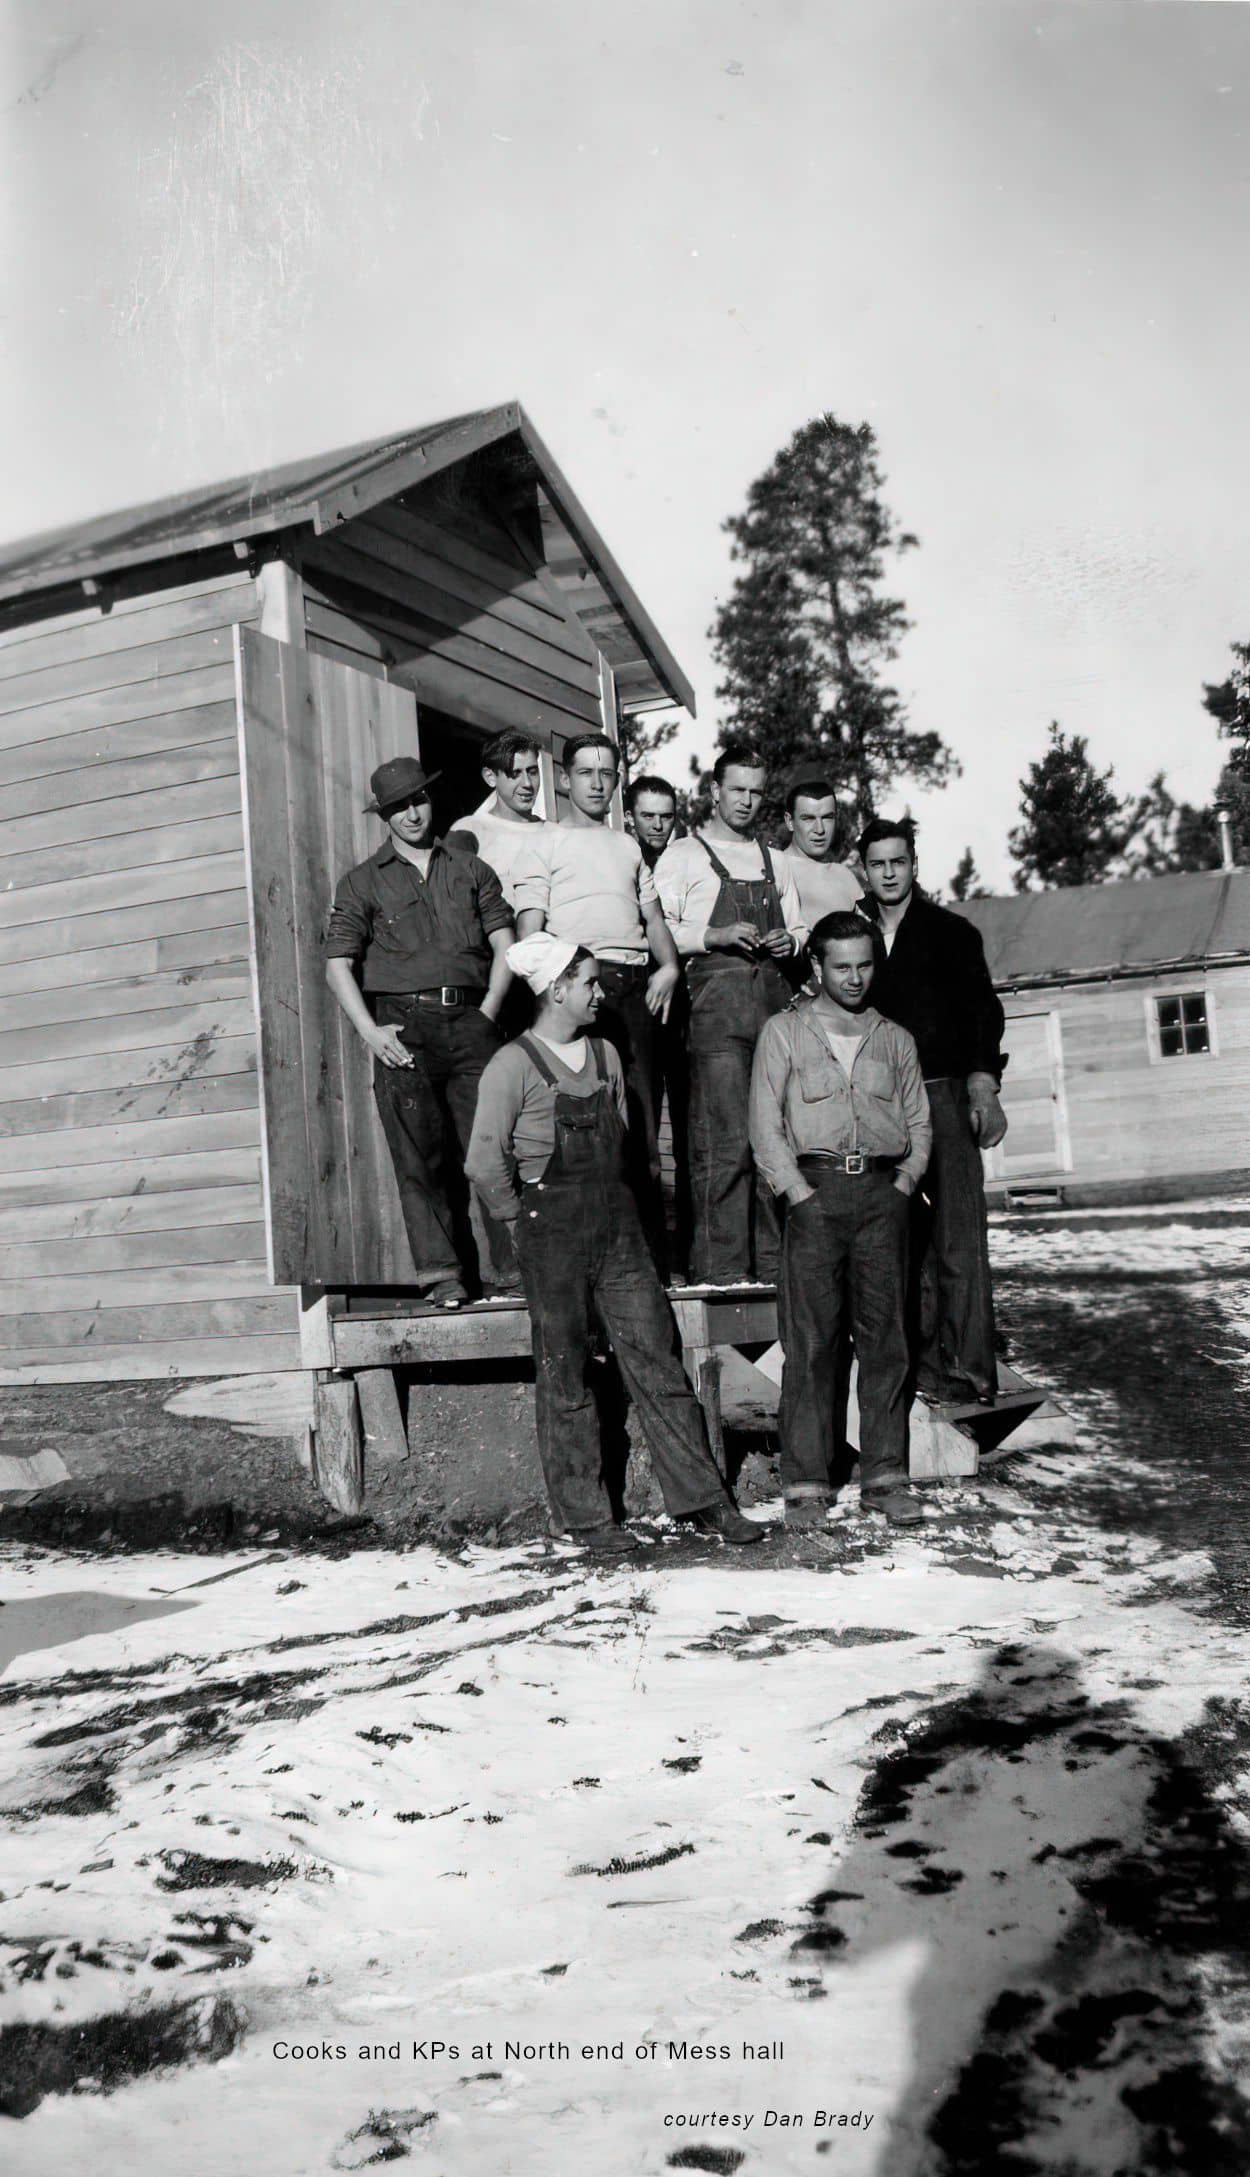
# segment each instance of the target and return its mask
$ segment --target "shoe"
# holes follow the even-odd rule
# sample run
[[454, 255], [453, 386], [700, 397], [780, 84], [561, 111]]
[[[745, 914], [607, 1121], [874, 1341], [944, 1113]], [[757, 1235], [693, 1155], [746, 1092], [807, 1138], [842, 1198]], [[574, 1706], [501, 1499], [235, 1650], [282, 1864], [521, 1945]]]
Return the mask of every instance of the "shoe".
[[524, 1304], [525, 1298], [523, 1288], [519, 1285], [495, 1287], [483, 1292], [483, 1301], [488, 1304], [513, 1305]]
[[572, 1539], [585, 1549], [597, 1555], [609, 1555], [626, 1554], [640, 1546], [640, 1539], [624, 1528], [609, 1521], [591, 1528], [571, 1530]]
[[892, 1526], [915, 1526], [924, 1523], [924, 1514], [922, 1504], [917, 1494], [908, 1484], [901, 1482], [886, 1489], [861, 1493], [861, 1506], [865, 1512], [884, 1517]]
[[425, 1290], [422, 1297], [425, 1305], [433, 1309], [451, 1312], [459, 1310], [467, 1304], [468, 1295], [462, 1284], [457, 1280], [449, 1277], [438, 1281]]
[[824, 1530], [829, 1504], [824, 1498], [815, 1497], [786, 1500], [784, 1506], [784, 1521], [787, 1530]]
[[718, 1534], [727, 1543], [742, 1546], [749, 1546], [764, 1541], [767, 1529], [761, 1524], [748, 1520], [725, 1498], [690, 1515], [682, 1524], [700, 1533]]

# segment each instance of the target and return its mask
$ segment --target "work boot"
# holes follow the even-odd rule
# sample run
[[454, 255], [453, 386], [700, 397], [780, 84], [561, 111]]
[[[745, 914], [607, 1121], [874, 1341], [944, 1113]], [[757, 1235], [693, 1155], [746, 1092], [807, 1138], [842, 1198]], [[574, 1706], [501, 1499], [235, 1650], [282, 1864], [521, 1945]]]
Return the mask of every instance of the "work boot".
[[467, 1292], [459, 1280], [449, 1276], [427, 1287], [422, 1295], [423, 1302], [429, 1308], [446, 1312], [456, 1312], [467, 1304]]
[[606, 1522], [591, 1528], [572, 1530], [572, 1539], [589, 1552], [598, 1555], [614, 1555], [625, 1554], [640, 1546], [640, 1539], [626, 1529], [611, 1522]]
[[805, 1496], [793, 1498], [786, 1497], [784, 1503], [784, 1519], [787, 1530], [824, 1530], [829, 1504], [828, 1500], [819, 1496]]
[[864, 1511], [884, 1517], [890, 1524], [900, 1526], [915, 1526], [923, 1523], [924, 1515], [920, 1498], [906, 1481], [900, 1480], [883, 1488], [861, 1492], [861, 1506]]
[[698, 1533], [718, 1534], [728, 1544], [748, 1546], [762, 1542], [766, 1536], [766, 1527], [744, 1517], [726, 1497], [713, 1504], [695, 1511], [684, 1523]]

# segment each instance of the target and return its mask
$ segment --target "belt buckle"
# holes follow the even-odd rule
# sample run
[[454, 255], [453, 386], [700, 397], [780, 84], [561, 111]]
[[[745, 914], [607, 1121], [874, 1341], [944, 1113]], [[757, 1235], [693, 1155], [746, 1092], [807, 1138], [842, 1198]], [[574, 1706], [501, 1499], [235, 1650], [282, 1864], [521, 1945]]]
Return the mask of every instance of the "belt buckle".
[[847, 1174], [853, 1176], [859, 1176], [864, 1173], [866, 1166], [865, 1154], [858, 1152], [847, 1153], [845, 1160], [845, 1169]]
[[440, 1003], [443, 1008], [451, 1008], [461, 1003], [461, 992], [459, 986], [440, 986]]

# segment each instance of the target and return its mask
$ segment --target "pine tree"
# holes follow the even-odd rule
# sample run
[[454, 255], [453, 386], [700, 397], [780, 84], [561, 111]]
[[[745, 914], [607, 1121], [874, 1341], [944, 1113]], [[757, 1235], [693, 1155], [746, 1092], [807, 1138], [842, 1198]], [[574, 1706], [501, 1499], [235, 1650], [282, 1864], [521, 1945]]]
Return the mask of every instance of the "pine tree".
[[1103, 880], [1128, 841], [1129, 817], [1112, 785], [1113, 769], [1098, 773], [1090, 761], [1084, 736], [1065, 736], [1056, 721], [1051, 723], [1047, 751], [1020, 782], [1022, 823], [1009, 834], [1008, 847], [1015, 863], [1014, 880], [1017, 890], [1027, 890], [1033, 880], [1043, 888], [1089, 884]]
[[1235, 858], [1239, 863], [1250, 859], [1250, 644], [1235, 642], [1231, 646], [1234, 663], [1227, 679], [1220, 684], [1204, 684], [1203, 705], [1216, 720], [1222, 737], [1234, 744], [1217, 783], [1215, 804], [1226, 810], [1231, 820]]
[[988, 897], [988, 893], [977, 870], [971, 847], [966, 847], [951, 881], [951, 896], [957, 902]]
[[882, 676], [908, 626], [903, 603], [883, 591], [888, 561], [917, 546], [917, 538], [899, 529], [885, 504], [875, 436], [867, 423], [851, 428], [827, 414], [801, 427], [748, 491], [746, 509], [724, 523], [740, 571], [710, 630], [714, 654], [725, 675], [716, 691], [727, 707], [718, 742], [742, 738], [758, 743], [771, 769], [771, 792], [765, 816], [778, 815], [787, 775], [800, 762], [821, 762], [835, 788], [847, 795], [857, 822], [865, 822], [901, 778], [929, 787], [944, 784], [960, 767], [937, 733], [910, 731], [900, 693]]

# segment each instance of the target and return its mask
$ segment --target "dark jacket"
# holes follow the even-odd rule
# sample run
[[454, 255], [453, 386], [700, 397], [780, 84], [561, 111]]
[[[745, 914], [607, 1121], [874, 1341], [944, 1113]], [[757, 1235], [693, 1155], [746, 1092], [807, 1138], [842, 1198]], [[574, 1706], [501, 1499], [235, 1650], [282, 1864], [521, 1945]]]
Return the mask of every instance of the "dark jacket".
[[[878, 944], [876, 969], [870, 995], [872, 1006], [911, 1032], [917, 1044], [924, 1078], [963, 1077], [975, 1072], [988, 1073], [1000, 1082], [1005, 1060], [1000, 1046], [1006, 1018], [991, 981], [980, 934], [969, 921], [936, 904], [917, 888], [912, 893], [889, 954]], [[880, 915], [877, 901], [868, 896], [860, 902], [860, 911], [879, 929]]]
[[324, 956], [363, 960], [363, 984], [366, 992], [401, 993], [450, 985], [484, 989], [489, 980], [491, 961], [490, 934], [514, 925], [495, 872], [471, 852], [449, 852], [437, 841], [430, 856], [427, 880], [400, 855], [389, 838], [374, 855], [341, 878], [325, 931]]

